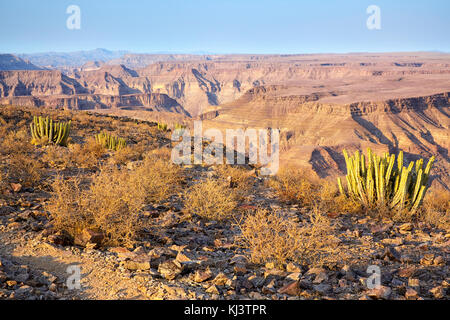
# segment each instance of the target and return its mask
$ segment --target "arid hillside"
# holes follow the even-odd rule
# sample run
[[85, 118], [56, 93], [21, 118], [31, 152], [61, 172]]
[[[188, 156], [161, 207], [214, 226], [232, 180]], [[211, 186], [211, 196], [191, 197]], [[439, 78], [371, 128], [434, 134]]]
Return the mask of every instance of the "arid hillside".
[[[409, 205], [413, 192], [398, 206], [392, 206], [390, 191], [396, 178], [387, 180], [387, 202], [378, 200], [369, 205], [339, 192], [337, 183], [315, 177], [299, 170], [280, 170], [277, 176], [262, 176], [258, 167], [219, 165], [177, 165], [170, 160], [174, 144], [170, 139], [171, 132], [155, 123], [80, 111], [0, 106], [0, 300], [91, 300], [95, 299], [284, 300], [341, 299], [377, 300], [382, 299], [413, 300], [449, 299], [450, 217], [449, 191], [430, 188], [415, 211]], [[373, 288], [368, 280], [373, 267], [379, 267], [380, 285]], [[414, 173], [409, 176], [418, 186], [427, 176]], [[74, 287], [73, 276], [76, 269], [80, 270], [79, 287]], [[103, 139], [108, 133], [121, 145]]]

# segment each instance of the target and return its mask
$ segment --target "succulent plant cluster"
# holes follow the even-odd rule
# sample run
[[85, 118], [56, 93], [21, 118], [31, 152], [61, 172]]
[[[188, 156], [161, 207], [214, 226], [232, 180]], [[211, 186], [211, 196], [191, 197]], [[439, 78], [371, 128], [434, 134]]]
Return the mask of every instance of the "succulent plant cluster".
[[96, 135], [95, 138], [97, 143], [110, 150], [112, 150], [117, 151], [127, 146], [126, 141], [124, 138], [120, 138], [112, 135], [111, 134], [106, 132], [102, 132], [102, 133]]
[[55, 144], [63, 146], [67, 146], [67, 141], [69, 136], [71, 125], [71, 121], [65, 122], [53, 122], [53, 120], [48, 117], [44, 118], [40, 116], [34, 116], [33, 121], [30, 125], [31, 132], [32, 138], [32, 144], [36, 145], [47, 144]]
[[435, 159], [433, 155], [423, 169], [424, 160], [411, 161], [407, 168], [403, 164], [403, 152], [400, 152], [397, 158], [394, 154], [385, 153], [383, 157], [378, 156], [372, 153], [369, 147], [367, 154], [367, 162], [365, 156], [356, 151], [353, 156], [348, 156], [346, 150], [343, 151], [347, 168], [347, 190], [345, 190], [340, 177], [338, 179], [339, 192], [347, 197], [360, 202], [366, 207], [370, 207], [376, 205], [386, 205], [393, 209], [406, 209], [413, 213], [419, 208], [422, 203], [426, 190], [431, 168]]
[[157, 126], [160, 131], [167, 131], [168, 129], [168, 125], [164, 123], [159, 123], [158, 121]]

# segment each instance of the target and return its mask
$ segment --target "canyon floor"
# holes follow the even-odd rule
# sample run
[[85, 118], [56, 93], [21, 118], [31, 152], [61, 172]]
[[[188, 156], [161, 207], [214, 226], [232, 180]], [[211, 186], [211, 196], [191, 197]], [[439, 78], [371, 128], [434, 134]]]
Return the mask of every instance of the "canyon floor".
[[[132, 243], [105, 245], [91, 233], [83, 243], [77, 243], [66, 233], [56, 229], [55, 217], [65, 210], [57, 201], [57, 176], [68, 182], [74, 178], [83, 180], [81, 187], [88, 188], [96, 176], [111, 167], [128, 177], [148, 161], [156, 166], [158, 159], [166, 159], [171, 150], [170, 133], [158, 130], [155, 123], [107, 116], [94, 115], [79, 111], [58, 111], [35, 108], [1, 107], [0, 114], [2, 118], [0, 161], [2, 177], [0, 201], [0, 299], [315, 299], [448, 299], [450, 282], [450, 238], [448, 202], [448, 191], [440, 203], [431, 197], [426, 205], [445, 205], [434, 220], [391, 216], [388, 212], [381, 215], [360, 211], [337, 209], [331, 205], [334, 195], [324, 204], [312, 205], [303, 200], [286, 202], [271, 184], [273, 178], [259, 175], [257, 167], [243, 166], [238, 173], [218, 166], [193, 165], [183, 166], [178, 173], [183, 180], [180, 190], [167, 191], [162, 201], [145, 203], [138, 216], [141, 228]], [[246, 228], [262, 231], [271, 224], [251, 225], [244, 223], [262, 211], [287, 221], [299, 231], [302, 254], [297, 258], [276, 259], [280, 253], [276, 251], [265, 260], [255, 259], [255, 250], [244, 237]], [[192, 213], [200, 204], [190, 200], [187, 190], [195, 190], [195, 185], [212, 179], [221, 188], [215, 196], [243, 191], [226, 220], [202, 217]], [[74, 121], [69, 147], [35, 147], [30, 145], [28, 127], [32, 115], [48, 114], [55, 119]], [[126, 138], [130, 145], [125, 152], [99, 151], [89, 144], [89, 137], [103, 130], [108, 130]], [[67, 283], [71, 275], [66, 268], [75, 265], [81, 267], [81, 289], [69, 290]], [[368, 266], [379, 266], [381, 273], [381, 287], [368, 289], [371, 275]], [[272, 236], [280, 242], [270, 243], [274, 247], [287, 248], [283, 237], [278, 238], [275, 229]], [[64, 203], [81, 200], [63, 192]], [[127, 198], [127, 192], [112, 190], [119, 199]], [[109, 191], [105, 189], [96, 195], [107, 200]], [[210, 197], [205, 201], [214, 203], [219, 200]]]

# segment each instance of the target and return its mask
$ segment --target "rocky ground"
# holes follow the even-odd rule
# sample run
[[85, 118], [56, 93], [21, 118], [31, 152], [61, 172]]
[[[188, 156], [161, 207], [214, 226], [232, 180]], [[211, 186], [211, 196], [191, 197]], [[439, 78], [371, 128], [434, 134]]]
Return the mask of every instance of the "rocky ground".
[[[450, 233], [420, 224], [398, 223], [385, 219], [381, 221], [363, 216], [344, 214], [330, 217], [335, 227], [335, 236], [339, 241], [335, 262], [325, 266], [299, 265], [291, 262], [281, 268], [269, 263], [265, 265], [255, 265], [249, 261], [247, 252], [236, 240], [240, 232], [239, 228], [231, 222], [204, 221], [196, 218], [186, 219], [178, 206], [159, 206], [144, 212], [155, 221], [156, 230], [149, 230], [149, 236], [133, 248], [120, 247], [96, 249], [94, 244], [84, 247], [64, 246], [64, 234], [48, 234], [48, 217], [42, 205], [50, 195], [25, 189], [12, 193], [10, 199], [0, 204], [0, 299], [28, 299], [32, 300], [53, 299], [273, 299], [277, 300], [298, 299], [448, 299], [450, 282], [449, 260], [450, 256]], [[249, 210], [256, 205], [289, 212], [301, 217], [305, 211], [298, 206], [280, 203], [272, 192], [264, 183], [264, 178], [254, 177], [254, 192], [245, 208]], [[369, 276], [367, 269], [369, 265], [378, 265], [381, 271], [381, 288], [369, 289], [366, 284]], [[81, 267], [81, 289], [69, 289], [66, 284], [71, 275], [66, 268], [75, 265]], [[210, 176], [214, 168], [196, 167], [189, 169], [191, 175]]]

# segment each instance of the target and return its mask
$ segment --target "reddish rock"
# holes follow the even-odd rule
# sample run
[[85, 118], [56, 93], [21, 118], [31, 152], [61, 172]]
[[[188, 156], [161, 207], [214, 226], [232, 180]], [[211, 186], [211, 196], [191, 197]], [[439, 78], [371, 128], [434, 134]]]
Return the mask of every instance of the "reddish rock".
[[294, 281], [287, 284], [278, 290], [278, 293], [283, 294], [291, 295], [294, 296], [299, 295], [301, 290], [300, 291], [299, 281]]
[[405, 295], [406, 298], [409, 299], [416, 299], [418, 298], [418, 294], [417, 291], [411, 288], [407, 288]]
[[379, 288], [369, 290], [367, 293], [367, 295], [373, 299], [387, 299], [390, 297], [391, 293], [391, 289], [388, 287], [384, 286], [380, 286]]
[[67, 232], [63, 231], [62, 231], [57, 232], [57, 233], [49, 235], [48, 238], [49, 242], [53, 243], [57, 245], [65, 246], [72, 245], [73, 243], [73, 239]]
[[77, 235], [75, 238], [75, 244], [83, 246], [85, 246], [89, 243], [92, 243], [96, 245], [96, 246], [100, 246], [104, 238], [104, 234], [100, 231], [95, 230], [91, 229], [84, 229], [81, 234]]
[[22, 185], [18, 183], [12, 183], [10, 184], [12, 191], [13, 189], [13, 192], [17, 193], [21, 191], [22, 187]]
[[193, 280], [196, 282], [203, 282], [211, 278], [213, 274], [212, 273], [209, 268], [205, 270], [198, 270], [194, 273]]

